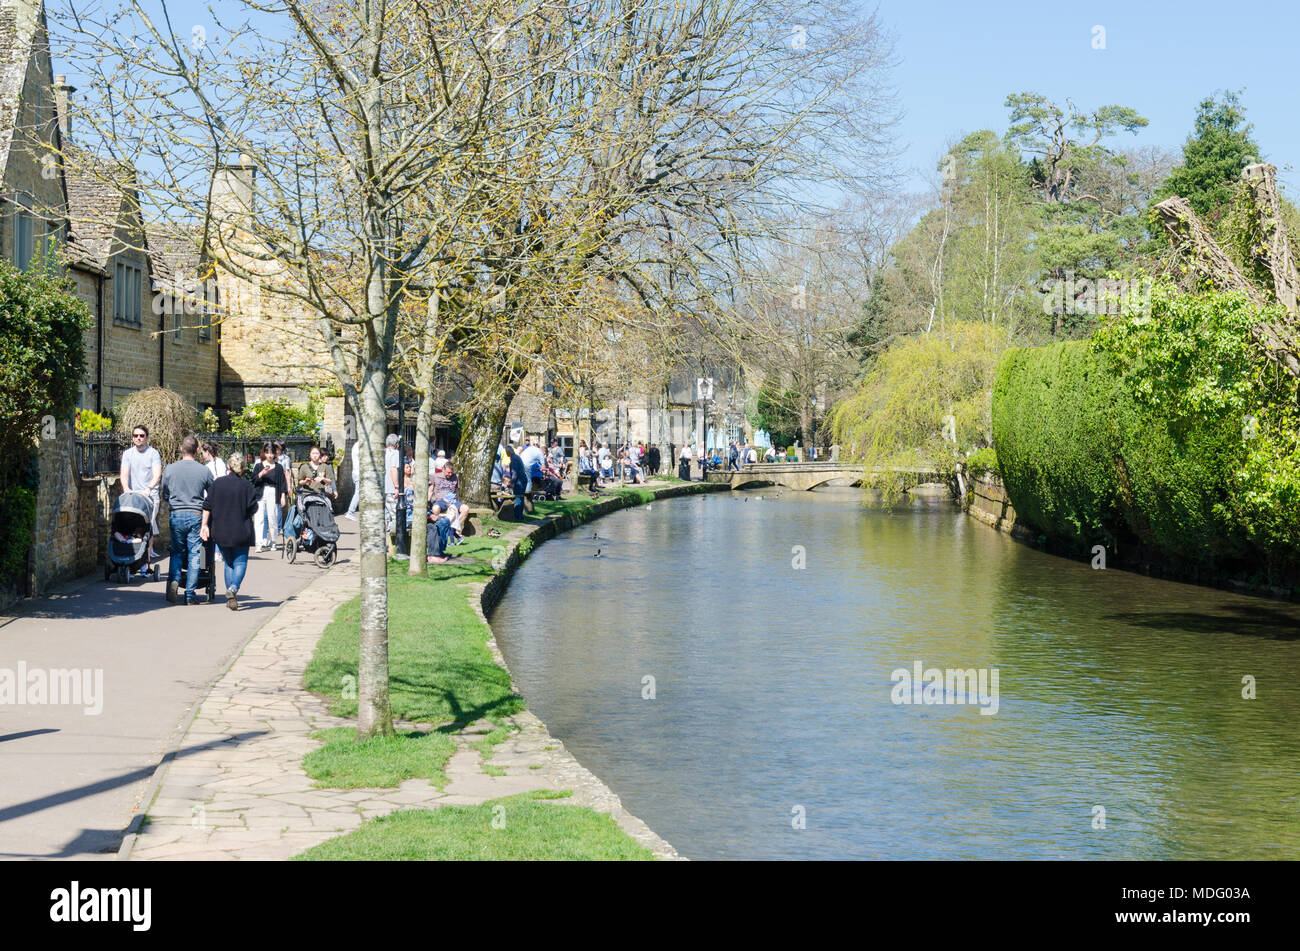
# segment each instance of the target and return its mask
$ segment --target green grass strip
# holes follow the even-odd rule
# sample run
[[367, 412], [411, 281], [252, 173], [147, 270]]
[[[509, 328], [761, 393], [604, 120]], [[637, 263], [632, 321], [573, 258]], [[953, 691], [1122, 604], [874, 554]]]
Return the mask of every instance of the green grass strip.
[[408, 732], [386, 737], [376, 737], [357, 742], [355, 728], [339, 727], [317, 733], [312, 736], [326, 744], [303, 758], [304, 769], [319, 787], [348, 788], [395, 787], [405, 780], [418, 777], [430, 779], [439, 789], [447, 783], [444, 767], [457, 748], [453, 739], [437, 733]]
[[[471, 608], [465, 589], [444, 581], [489, 576], [494, 572], [490, 563], [468, 558], [464, 564], [431, 566], [427, 577], [412, 577], [397, 569], [388, 574], [390, 701], [395, 718], [444, 725], [448, 731], [485, 717], [498, 721], [523, 709], [523, 700], [511, 690], [507, 672], [496, 664], [486, 646], [490, 632]], [[304, 674], [305, 687], [330, 699], [332, 713], [339, 716], [356, 717], [355, 690], [359, 652], [359, 596], [341, 607], [326, 629]], [[495, 550], [501, 540], [488, 539], [498, 544], [477, 549], [483, 554]]]
[[610, 816], [579, 805], [549, 804], [538, 799], [555, 797], [553, 792], [540, 797], [528, 794], [490, 801], [477, 806], [448, 806], [437, 809], [402, 811], [364, 822], [355, 832], [324, 842], [295, 857], [296, 861], [409, 860], [493, 861], [514, 860], [653, 860], [653, 854], [627, 835]]

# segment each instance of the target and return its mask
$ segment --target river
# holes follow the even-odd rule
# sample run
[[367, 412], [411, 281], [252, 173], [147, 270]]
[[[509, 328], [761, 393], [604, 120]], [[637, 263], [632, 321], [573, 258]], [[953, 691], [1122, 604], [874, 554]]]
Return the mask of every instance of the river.
[[[622, 797], [625, 806], [689, 858], [1201, 859], [1300, 858], [1300, 606], [1152, 579], [1041, 554], [937, 502], [916, 502], [891, 511], [865, 506], [857, 489], [794, 492], [770, 489], [668, 500], [619, 512], [547, 542], [520, 568], [490, 621], [527, 704], [582, 762]], [[949, 703], [928, 703], [904, 681], [920, 668], [984, 672], [986, 688]]]

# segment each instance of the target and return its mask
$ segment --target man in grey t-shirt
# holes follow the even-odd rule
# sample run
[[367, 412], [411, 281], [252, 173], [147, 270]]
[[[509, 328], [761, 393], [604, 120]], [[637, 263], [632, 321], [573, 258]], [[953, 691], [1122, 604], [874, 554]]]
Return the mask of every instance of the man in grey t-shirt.
[[194, 604], [202, 547], [201, 529], [203, 504], [206, 493], [213, 480], [209, 469], [194, 458], [198, 448], [197, 438], [188, 434], [181, 441], [181, 460], [167, 466], [161, 481], [161, 495], [168, 501], [171, 544], [170, 566], [166, 597], [169, 602], [177, 603], [182, 559], [186, 559], [186, 584], [184, 604]]
[[[132, 431], [133, 446], [123, 453], [120, 474], [120, 483], [123, 493], [132, 492], [143, 494], [149, 497], [153, 503], [152, 534], [156, 535], [159, 531], [157, 520], [159, 497], [159, 486], [163, 474], [161, 458], [157, 450], [149, 445], [149, 432], [145, 425], [136, 425]], [[149, 555], [150, 561], [156, 557], [151, 535]], [[142, 567], [142, 574], [148, 574], [148, 564]]]

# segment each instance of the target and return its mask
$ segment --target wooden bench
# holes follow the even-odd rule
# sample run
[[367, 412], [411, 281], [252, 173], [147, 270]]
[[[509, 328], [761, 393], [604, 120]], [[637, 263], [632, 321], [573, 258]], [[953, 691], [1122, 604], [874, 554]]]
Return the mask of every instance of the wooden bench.
[[[470, 515], [472, 517], [477, 514], [481, 517], [490, 515], [499, 520], [513, 521], [514, 495], [494, 493], [492, 497], [492, 504], [490, 508], [471, 508]], [[525, 513], [532, 513], [534, 509], [531, 494], [525, 494]]]

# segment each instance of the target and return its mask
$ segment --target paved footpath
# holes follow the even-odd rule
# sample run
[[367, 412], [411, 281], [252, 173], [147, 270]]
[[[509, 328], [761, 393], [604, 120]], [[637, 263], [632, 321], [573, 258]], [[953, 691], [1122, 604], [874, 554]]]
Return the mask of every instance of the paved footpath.
[[[188, 726], [193, 709], [250, 638], [285, 607], [294, 607], [301, 588], [328, 575], [309, 560], [290, 566], [273, 552], [251, 555], [238, 613], [225, 608], [223, 579], [218, 577], [216, 602], [192, 607], [168, 604], [164, 597], [165, 583], [104, 584], [101, 573], [66, 586], [53, 596], [21, 604], [15, 617], [0, 616], [0, 669], [36, 671], [79, 668], [102, 673], [103, 704], [97, 715], [83, 705], [0, 705], [0, 858], [113, 859], [150, 786], [157, 767]], [[339, 571], [346, 571], [356, 547], [356, 523], [340, 518], [342, 531]]]
[[[356, 724], [330, 715], [324, 702], [302, 688], [302, 675], [319, 638], [335, 609], [358, 591], [357, 565], [344, 561], [288, 602], [248, 645], [211, 690], [162, 775], [156, 798], [147, 806], [148, 822], [122, 846], [124, 858], [178, 860], [286, 859], [314, 845], [356, 829], [363, 820], [403, 809], [475, 804], [535, 789], [572, 789], [573, 797], [554, 801], [558, 809], [570, 804], [586, 805], [611, 814], [627, 832], [662, 858], [677, 858], [674, 849], [623, 808], [617, 796], [573, 758], [536, 717], [526, 711], [510, 719], [519, 729], [494, 748], [491, 765], [505, 775], [487, 775], [480, 753], [469, 745], [493, 728], [483, 720], [456, 736], [458, 748], [445, 769], [450, 782], [440, 791], [426, 779], [410, 779], [391, 789], [317, 789], [301, 767], [302, 756], [321, 745], [310, 734], [330, 727]], [[519, 526], [502, 539], [514, 547], [530, 530]], [[464, 586], [477, 607], [479, 586]], [[488, 645], [499, 663], [504, 663], [493, 639]], [[428, 729], [428, 725], [399, 724], [404, 727]]]

